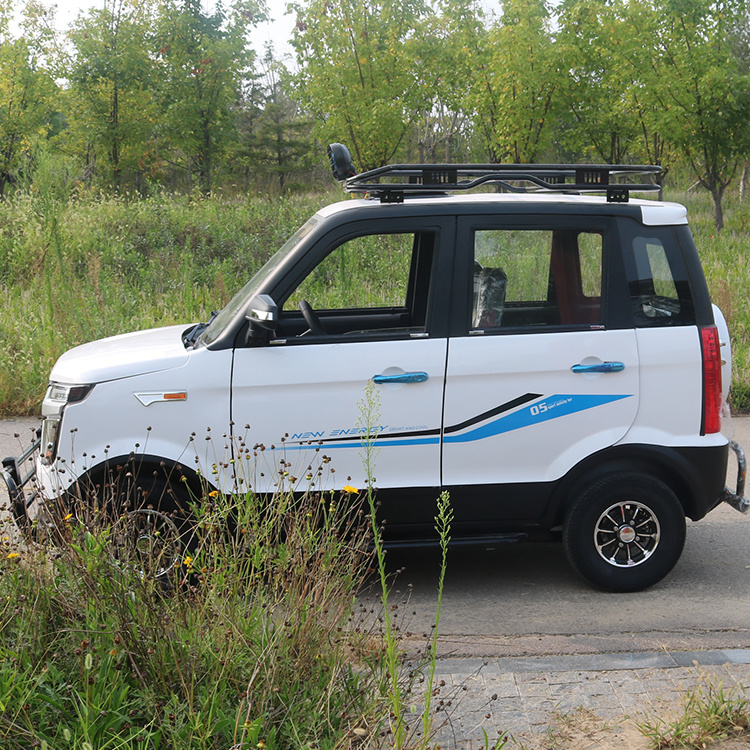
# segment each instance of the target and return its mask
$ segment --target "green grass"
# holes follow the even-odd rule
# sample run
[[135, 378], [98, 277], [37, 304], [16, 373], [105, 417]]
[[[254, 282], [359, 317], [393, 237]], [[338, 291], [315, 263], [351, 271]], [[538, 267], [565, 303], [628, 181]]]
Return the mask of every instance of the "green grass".
[[298, 496], [280, 491], [269, 503], [249, 494], [236, 497], [203, 497], [194, 510], [196, 537], [169, 576], [157, 581], [147, 575], [125, 540], [132, 518], [92, 510], [93, 500], [54, 517], [54, 533], [26, 548], [0, 543], [0, 746], [12, 750], [65, 747], [98, 750], [200, 750], [235, 747], [286, 750], [293, 747], [340, 750], [365, 744], [373, 748], [388, 717], [388, 697], [381, 693], [382, 669], [377, 628], [358, 614], [355, 594], [369, 575], [370, 522], [361, 500], [344, 492]]
[[37, 413], [52, 365], [63, 352], [80, 343], [133, 330], [205, 319], [213, 309], [220, 309], [296, 228], [318, 208], [332, 200], [329, 194], [269, 200], [262, 199], [230, 200], [217, 197], [204, 200], [159, 196], [144, 200], [72, 194], [63, 201], [43, 201], [33, 192], [0, 203], [0, 410], [0, 415]]
[[670, 721], [658, 718], [644, 721], [638, 725], [640, 731], [649, 741], [653, 750], [701, 750], [716, 742], [747, 735], [750, 728], [750, 705], [741, 687], [726, 688], [719, 682], [702, 679], [698, 685], [686, 695], [682, 712], [676, 719]]
[[[287, 237], [318, 208], [343, 197], [337, 188], [322, 194], [268, 199], [260, 197], [235, 198], [158, 195], [144, 199], [93, 194], [71, 182], [63, 163], [51, 159], [43, 163], [31, 189], [0, 203], [0, 416], [37, 413], [52, 365], [69, 348], [87, 341], [132, 330], [204, 319], [215, 309], [220, 309]], [[731, 401], [736, 409], [750, 410], [750, 308], [746, 291], [750, 286], [750, 265], [747, 261], [747, 245], [750, 238], [750, 203], [740, 205], [731, 191], [726, 197], [726, 229], [718, 237], [713, 228], [711, 204], [707, 192], [667, 192], [666, 198], [686, 203], [713, 299], [725, 312], [733, 336], [734, 370]], [[385, 262], [382, 269], [387, 281], [391, 265]], [[347, 259], [347, 274], [353, 272]]]

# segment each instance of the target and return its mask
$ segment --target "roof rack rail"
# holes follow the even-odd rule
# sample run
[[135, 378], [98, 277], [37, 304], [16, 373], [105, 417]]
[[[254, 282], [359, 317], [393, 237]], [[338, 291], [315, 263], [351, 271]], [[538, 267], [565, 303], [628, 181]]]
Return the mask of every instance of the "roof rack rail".
[[609, 202], [628, 202], [630, 192], [643, 192], [658, 191], [661, 187], [653, 182], [636, 183], [619, 181], [624, 177], [634, 175], [643, 176], [660, 174], [662, 167], [653, 165], [537, 164], [400, 164], [388, 165], [359, 174], [355, 173], [348, 150], [341, 144], [330, 144], [328, 151], [335, 177], [342, 182], [345, 190], [354, 193], [366, 193], [378, 196], [383, 203], [403, 202], [405, 194], [420, 195], [470, 190], [485, 185], [494, 185], [510, 192], [605, 193]]

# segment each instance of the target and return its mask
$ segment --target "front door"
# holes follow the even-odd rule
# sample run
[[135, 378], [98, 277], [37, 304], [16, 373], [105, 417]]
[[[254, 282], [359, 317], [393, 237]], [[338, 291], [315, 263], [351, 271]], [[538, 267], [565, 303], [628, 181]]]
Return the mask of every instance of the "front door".
[[[270, 290], [281, 310], [277, 337], [264, 347], [237, 348], [234, 358], [232, 408], [235, 435], [255, 456], [245, 481], [257, 490], [268, 491], [279, 485], [339, 489], [347, 485], [364, 488], [369, 470], [379, 488], [440, 486], [440, 439], [447, 345], [445, 327], [448, 313], [440, 287], [450, 276], [440, 265], [451, 261], [441, 249], [452, 243], [453, 225], [441, 219], [391, 222], [385, 232], [381, 223], [363, 222], [323, 238], [303, 261], [309, 268], [292, 288]], [[374, 450], [365, 452], [362, 439], [369, 434], [377, 437]]]

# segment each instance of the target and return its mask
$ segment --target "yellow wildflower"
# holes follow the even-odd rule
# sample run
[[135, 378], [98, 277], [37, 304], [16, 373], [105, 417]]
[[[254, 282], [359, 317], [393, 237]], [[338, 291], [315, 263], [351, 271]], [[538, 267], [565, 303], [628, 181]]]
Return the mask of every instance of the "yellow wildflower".
[[18, 557], [19, 557], [20, 553], [16, 552], [12, 552], [7, 555], [6, 559], [12, 559]]
[[356, 488], [350, 485], [345, 485], [342, 489], [342, 491], [351, 494], [355, 494], [359, 492], [360, 491]]
[[183, 563], [188, 569], [188, 570], [192, 570], [193, 560], [191, 556], [188, 555], [184, 558]]
[[215, 490], [212, 491], [208, 493], [208, 495], [211, 498], [215, 498], [219, 496], [219, 491]]

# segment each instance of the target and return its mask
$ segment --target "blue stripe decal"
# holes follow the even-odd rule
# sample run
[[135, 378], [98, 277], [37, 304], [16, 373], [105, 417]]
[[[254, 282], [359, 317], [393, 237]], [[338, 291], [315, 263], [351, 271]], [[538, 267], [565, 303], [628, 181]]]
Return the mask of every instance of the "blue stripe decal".
[[[280, 446], [275, 446], [277, 450], [281, 449], [286, 450], [298, 450], [319, 448], [321, 450], [351, 448], [362, 449], [362, 441], [358, 440], [344, 443], [332, 443], [324, 442], [322, 443], [314, 442], [302, 445], [294, 445], [284, 444]], [[439, 437], [432, 437], [408, 439], [391, 439], [383, 440], [381, 436], [373, 442], [376, 448], [402, 446], [437, 445], [441, 442]]]
[[[632, 397], [632, 394], [596, 395], [574, 395], [556, 394], [537, 401], [523, 408], [461, 434], [446, 434], [443, 438], [444, 443], [463, 443], [481, 440], [594, 408]], [[391, 438], [387, 435], [379, 435], [375, 442], [376, 447], [395, 447], [437, 445], [441, 442], [438, 436], [407, 438]], [[317, 442], [295, 445], [284, 444], [283, 450], [301, 450], [313, 448], [325, 449], [362, 448], [362, 442], [358, 440], [337, 443]]]
[[494, 421], [460, 435], [447, 435], [443, 438], [445, 443], [470, 442], [487, 438], [586, 410], [627, 398], [631, 397], [631, 394], [615, 395], [565, 395], [557, 394], [546, 398], [520, 410], [502, 417]]

